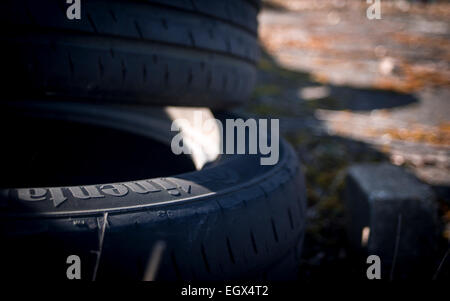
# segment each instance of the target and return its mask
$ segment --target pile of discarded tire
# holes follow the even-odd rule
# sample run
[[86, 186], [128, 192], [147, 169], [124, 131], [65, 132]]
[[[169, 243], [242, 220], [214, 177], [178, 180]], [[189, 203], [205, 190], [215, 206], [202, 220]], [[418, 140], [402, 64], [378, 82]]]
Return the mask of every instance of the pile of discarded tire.
[[303, 240], [306, 202], [303, 177], [294, 150], [281, 138], [278, 163], [271, 165], [260, 165], [261, 154], [224, 154], [213, 156], [210, 149], [219, 147], [218, 142], [192, 126], [189, 147], [194, 150], [191, 155], [172, 153], [171, 142], [174, 136], [173, 119], [180, 117], [190, 120], [198, 111], [219, 121], [236, 117], [225, 110], [248, 100], [256, 79], [256, 62], [258, 58], [257, 17], [260, 3], [256, 0], [213, 1], [209, 0], [82, 1], [80, 18], [69, 19], [65, 0], [11, 1], [0, 3], [0, 22], [6, 30], [2, 36], [3, 71], [0, 119], [2, 143], [1, 154], [2, 178], [0, 192], [0, 232], [2, 245], [0, 259], [3, 274], [11, 278], [70, 279], [69, 266], [78, 259], [82, 273], [76, 277], [86, 280], [119, 279], [170, 280], [295, 279]]

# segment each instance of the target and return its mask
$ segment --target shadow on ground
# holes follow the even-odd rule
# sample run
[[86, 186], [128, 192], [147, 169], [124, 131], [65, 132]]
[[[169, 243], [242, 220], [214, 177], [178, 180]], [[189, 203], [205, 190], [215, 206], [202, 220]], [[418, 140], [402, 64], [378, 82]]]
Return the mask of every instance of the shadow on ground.
[[[338, 86], [327, 84], [323, 84], [316, 81], [307, 73], [285, 69], [278, 65], [276, 61], [267, 53], [263, 52], [261, 61], [259, 65], [260, 69], [259, 82], [254, 94], [254, 109], [258, 110], [258, 106], [263, 105], [275, 105], [280, 107], [278, 112], [287, 114], [292, 113], [291, 109], [300, 110], [310, 112], [310, 109], [328, 109], [339, 110], [368, 111], [380, 109], [389, 109], [414, 104], [418, 102], [417, 98], [411, 94], [404, 94], [393, 91], [371, 89], [357, 88], [345, 86]], [[283, 111], [283, 108], [290, 104], [289, 111]]]

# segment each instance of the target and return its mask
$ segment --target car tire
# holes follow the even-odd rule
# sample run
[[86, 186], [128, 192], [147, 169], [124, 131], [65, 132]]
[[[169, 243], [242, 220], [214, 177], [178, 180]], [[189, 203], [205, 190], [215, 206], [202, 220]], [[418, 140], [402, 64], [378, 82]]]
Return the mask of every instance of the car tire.
[[256, 80], [256, 62], [260, 53], [257, 38], [257, 15], [260, 1], [236, 0], [219, 1], [203, 0], [162, 0], [130, 1], [82, 0], [80, 19], [69, 20], [66, 15], [69, 5], [62, 1], [53, 0], [33, 1], [9, 1], [0, 3], [0, 25], [6, 30], [2, 36], [2, 54], [6, 60], [2, 71], [8, 75], [2, 83], [2, 91], [15, 98], [45, 97], [52, 99], [71, 98], [90, 102], [190, 106], [206, 106], [212, 108], [224, 108], [243, 103], [250, 96]]
[[[281, 140], [279, 162], [274, 165], [260, 165], [261, 155], [222, 155], [199, 170], [161, 178], [143, 179], [109, 184], [87, 183], [81, 186], [31, 188], [4, 188], [0, 190], [0, 229], [2, 244], [1, 257], [3, 272], [12, 278], [21, 277], [30, 269], [39, 273], [41, 279], [51, 278], [66, 279], [67, 257], [76, 254], [81, 260], [82, 279], [145, 279], [146, 269], [155, 247], [162, 243], [165, 247], [161, 254], [156, 280], [296, 279], [305, 228], [306, 203], [304, 179], [295, 152], [285, 141]], [[166, 135], [166, 144], [170, 143], [171, 135], [161, 133], [170, 133], [170, 118], [166, 124], [156, 122], [151, 113], [128, 107], [107, 107], [74, 103], [54, 104], [35, 102], [25, 104], [14, 102], [3, 109], [2, 114], [9, 117], [8, 123], [13, 129], [21, 126], [21, 120], [30, 120], [30, 116], [54, 122], [53, 132], [46, 132], [41, 144], [51, 143], [54, 136], [66, 134], [57, 130], [62, 120], [93, 126], [93, 130], [81, 132], [86, 136], [94, 132], [95, 128], [113, 128], [129, 134], [157, 140]], [[72, 136], [75, 145], [86, 138]], [[92, 162], [86, 173], [93, 172], [96, 162]], [[224, 119], [230, 116], [217, 114], [216, 118]], [[42, 176], [53, 170], [41, 170]], [[128, 145], [120, 145], [121, 150]], [[66, 147], [59, 150], [64, 153]], [[27, 137], [20, 137], [25, 142]], [[157, 112], [154, 116], [163, 115]]]

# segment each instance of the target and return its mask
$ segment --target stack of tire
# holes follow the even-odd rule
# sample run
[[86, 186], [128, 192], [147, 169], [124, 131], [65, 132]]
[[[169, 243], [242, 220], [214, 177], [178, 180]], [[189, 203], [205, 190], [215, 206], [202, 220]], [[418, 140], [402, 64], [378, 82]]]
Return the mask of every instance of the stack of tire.
[[63, 0], [19, 1], [7, 0], [0, 3], [2, 66], [1, 132], [2, 142], [1, 155], [2, 177], [0, 193], [1, 272], [12, 279], [36, 275], [41, 279], [67, 279], [70, 258], [78, 257], [81, 264], [81, 279], [148, 279], [148, 267], [154, 270], [151, 279], [168, 280], [286, 279], [295, 278], [303, 239], [306, 201], [303, 177], [295, 154], [290, 146], [281, 139], [279, 162], [271, 166], [260, 165], [260, 155], [222, 155], [199, 167], [187, 155], [174, 155], [170, 147], [172, 135], [168, 106], [175, 106], [183, 116], [198, 107], [205, 107], [216, 119], [237, 118], [225, 110], [248, 100], [256, 80], [256, 63], [258, 59], [257, 16], [260, 4], [258, 0], [140, 0], [128, 1], [82, 0], [80, 18], [68, 19], [68, 4]]

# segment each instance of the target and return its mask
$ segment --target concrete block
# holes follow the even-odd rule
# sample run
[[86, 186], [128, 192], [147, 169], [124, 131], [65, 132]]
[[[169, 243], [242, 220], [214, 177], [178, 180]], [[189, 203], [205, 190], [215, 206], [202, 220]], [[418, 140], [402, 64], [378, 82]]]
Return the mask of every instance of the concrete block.
[[437, 207], [432, 189], [428, 185], [421, 182], [413, 175], [402, 168], [385, 163], [379, 164], [365, 164], [355, 165], [349, 168], [346, 181], [345, 197], [348, 216], [347, 230], [350, 244], [359, 254], [372, 255], [377, 255], [381, 258], [382, 278], [404, 279], [409, 278], [420, 278], [431, 279], [434, 267], [434, 256], [436, 248], [438, 232], [437, 221]]

